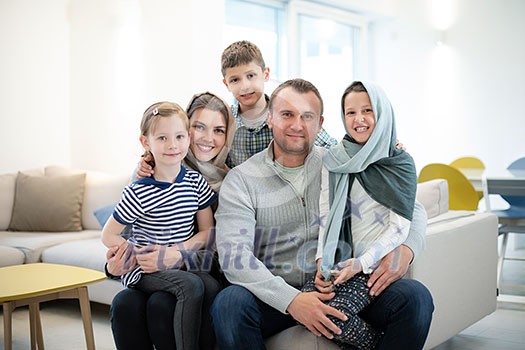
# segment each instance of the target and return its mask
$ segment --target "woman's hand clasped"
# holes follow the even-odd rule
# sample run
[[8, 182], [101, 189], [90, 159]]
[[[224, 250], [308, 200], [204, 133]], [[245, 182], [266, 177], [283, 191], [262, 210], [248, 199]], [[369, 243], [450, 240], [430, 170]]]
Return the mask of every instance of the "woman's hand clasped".
[[137, 177], [138, 179], [152, 176], [154, 172], [153, 167], [149, 164], [153, 159], [153, 157], [149, 154], [142, 157], [138, 164], [137, 169]]
[[181, 254], [178, 250], [176, 246], [169, 247], [157, 245], [153, 245], [134, 249], [137, 261], [137, 262], [141, 267], [144, 272], [149, 273], [160, 271], [172, 268], [180, 268], [183, 259]]
[[107, 264], [107, 270], [111, 275], [116, 276], [120, 276], [132, 270], [136, 266], [137, 262], [135, 258], [134, 250], [134, 246], [126, 241], [119, 246], [109, 249], [106, 254]]

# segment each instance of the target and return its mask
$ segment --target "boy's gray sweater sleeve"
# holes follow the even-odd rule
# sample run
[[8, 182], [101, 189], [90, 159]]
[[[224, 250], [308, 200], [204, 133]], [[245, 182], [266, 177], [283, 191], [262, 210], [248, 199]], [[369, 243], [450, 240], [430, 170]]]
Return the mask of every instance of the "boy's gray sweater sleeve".
[[232, 169], [224, 180], [220, 190], [219, 207], [215, 215], [216, 221], [216, 241], [219, 257], [219, 261], [227, 279], [232, 283], [246, 288], [262, 301], [285, 314], [290, 302], [301, 292], [287, 283], [282, 277], [274, 275], [254, 253], [254, 243], [256, 239], [256, 204], [249, 194], [253, 192], [248, 188], [246, 180], [238, 169]]
[[411, 223], [409, 232], [407, 238], [403, 244], [410, 248], [414, 254], [414, 259], [422, 253], [425, 247], [425, 238], [427, 222], [427, 215], [423, 205], [416, 200], [415, 202], [414, 209], [413, 217]]

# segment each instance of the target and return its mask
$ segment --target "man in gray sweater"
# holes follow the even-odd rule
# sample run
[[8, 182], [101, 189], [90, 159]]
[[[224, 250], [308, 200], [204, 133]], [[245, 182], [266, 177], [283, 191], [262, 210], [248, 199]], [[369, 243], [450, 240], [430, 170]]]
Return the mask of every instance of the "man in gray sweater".
[[[294, 79], [285, 82], [275, 89], [270, 100], [268, 122], [273, 131], [274, 139], [266, 149], [230, 171], [222, 184], [216, 218], [217, 247], [221, 266], [231, 285], [219, 293], [212, 307], [212, 319], [219, 349], [244, 349], [249, 344], [252, 349], [265, 349], [263, 339], [300, 323], [317, 335], [333, 339], [333, 333], [340, 334], [340, 329], [329, 319], [328, 315], [345, 320], [346, 316], [341, 312], [323, 303], [335, 295], [316, 292], [303, 293], [299, 290], [316, 272], [315, 256], [320, 221], [319, 210], [323, 149], [314, 146], [315, 138], [323, 122], [323, 103], [317, 88], [303, 79]], [[384, 334], [380, 349], [407, 349], [404, 338], [419, 338], [422, 345], [427, 336], [433, 310], [432, 299], [427, 289], [417, 281], [401, 279], [413, 258], [423, 249], [426, 215], [422, 206], [416, 206], [411, 231], [405, 244], [385, 257], [370, 279], [372, 285], [371, 292], [378, 298], [361, 313], [364, 319]]]

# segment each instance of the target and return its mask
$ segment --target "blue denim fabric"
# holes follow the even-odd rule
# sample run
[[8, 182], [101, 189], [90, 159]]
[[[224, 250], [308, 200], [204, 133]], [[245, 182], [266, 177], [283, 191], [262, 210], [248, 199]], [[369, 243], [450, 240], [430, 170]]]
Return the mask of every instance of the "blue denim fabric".
[[361, 316], [364, 320], [372, 325], [375, 329], [384, 333], [383, 337], [376, 349], [401, 350], [417, 350], [422, 349], [427, 338], [434, 308], [432, 297], [430, 293], [426, 287], [418, 281], [409, 279], [400, 279], [392, 284], [378, 296], [374, 300], [372, 303], [361, 312]]
[[[361, 312], [361, 317], [384, 335], [376, 349], [401, 350], [422, 349], [427, 337], [434, 308], [431, 294], [425, 286], [418, 281], [407, 279], [402, 279], [395, 282], [373, 300], [374, 301]], [[226, 288], [218, 294], [211, 309], [212, 323], [215, 330], [218, 345], [221, 350], [232, 350], [245, 348], [248, 343], [251, 349], [258, 350], [265, 349], [264, 342], [265, 338], [298, 324], [291, 316], [283, 314], [257, 299], [252, 293], [242, 287], [233, 285]]]
[[214, 328], [218, 347], [222, 350], [233, 350], [244, 349], [248, 347], [252, 350], [265, 350], [264, 339], [265, 338], [298, 324], [290, 315], [284, 314], [261, 301], [249, 291], [243, 287], [235, 285], [231, 285], [220, 292], [217, 296], [211, 310], [212, 323]]

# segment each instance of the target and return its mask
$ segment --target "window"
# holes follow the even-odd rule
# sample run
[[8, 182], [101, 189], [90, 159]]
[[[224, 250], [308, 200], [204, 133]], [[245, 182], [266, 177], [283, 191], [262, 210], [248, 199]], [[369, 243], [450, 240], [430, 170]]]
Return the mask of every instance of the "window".
[[292, 77], [301, 77], [314, 83], [320, 91], [325, 103], [325, 129], [334, 137], [341, 139], [345, 131], [341, 127], [340, 108], [340, 98], [345, 88], [355, 79], [366, 77], [366, 50], [364, 45], [366, 37], [366, 22], [364, 18], [353, 13], [346, 9], [342, 9], [312, 1], [291, 0], [287, 1], [225, 0], [226, 8], [226, 19], [224, 35], [224, 47], [234, 41], [245, 39], [254, 42], [261, 50], [271, 73], [271, 80], [266, 89], [268, 94], [281, 82]]
[[275, 1], [256, 2], [240, 0], [226, 0], [225, 19], [225, 25], [223, 38], [224, 44], [224, 48], [233, 42], [241, 40], [247, 40], [256, 44], [262, 52], [266, 64], [270, 69], [270, 81], [267, 85], [266, 91], [269, 95], [277, 85], [286, 78], [284, 70], [287, 53], [282, 49], [285, 47], [284, 16], [284, 6], [281, 2]]

